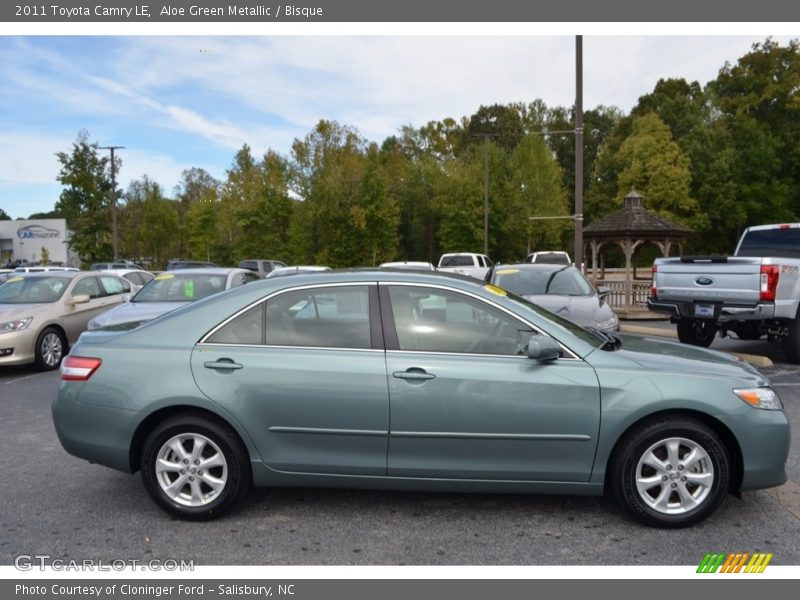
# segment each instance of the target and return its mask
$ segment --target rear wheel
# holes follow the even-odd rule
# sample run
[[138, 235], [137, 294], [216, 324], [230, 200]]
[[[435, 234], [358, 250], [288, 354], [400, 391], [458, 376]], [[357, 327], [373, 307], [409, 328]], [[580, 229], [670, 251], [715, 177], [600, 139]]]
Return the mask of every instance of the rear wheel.
[[229, 427], [197, 414], [187, 413], [169, 418], [157, 426], [147, 439], [143, 447], [141, 465], [143, 482], [148, 493], [159, 506], [172, 515], [189, 520], [207, 520], [219, 517], [230, 511], [249, 489], [251, 480], [248, 455], [236, 433]]
[[715, 511], [724, 499], [729, 487], [731, 476], [731, 462], [725, 445], [716, 433], [704, 424], [691, 418], [675, 416], [652, 420], [633, 429], [618, 445], [609, 467], [610, 486], [619, 502], [636, 518], [647, 525], [668, 528], [683, 527], [703, 520]]
[[706, 348], [710, 346], [714, 339], [716, 332], [716, 327], [711, 321], [696, 320], [681, 320], [677, 322], [677, 332], [679, 340], [683, 343], [702, 347]]
[[48, 327], [40, 333], [37, 339], [35, 347], [35, 365], [38, 370], [52, 370], [59, 367], [65, 351], [66, 343], [62, 334], [56, 328]]

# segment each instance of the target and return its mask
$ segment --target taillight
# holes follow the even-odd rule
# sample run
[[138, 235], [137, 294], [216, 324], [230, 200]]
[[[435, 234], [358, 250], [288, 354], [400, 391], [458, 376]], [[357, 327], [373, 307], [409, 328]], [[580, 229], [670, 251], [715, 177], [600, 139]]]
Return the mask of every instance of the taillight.
[[776, 293], [779, 277], [779, 267], [776, 265], [761, 265], [760, 286], [760, 300], [765, 301], [774, 301], [776, 297]]
[[60, 369], [62, 380], [73, 381], [87, 381], [101, 365], [102, 360], [98, 358], [71, 356], [67, 356], [62, 362]]
[[657, 266], [654, 264], [652, 267], [652, 283], [650, 295], [653, 299], [657, 298], [657, 289], [656, 280]]

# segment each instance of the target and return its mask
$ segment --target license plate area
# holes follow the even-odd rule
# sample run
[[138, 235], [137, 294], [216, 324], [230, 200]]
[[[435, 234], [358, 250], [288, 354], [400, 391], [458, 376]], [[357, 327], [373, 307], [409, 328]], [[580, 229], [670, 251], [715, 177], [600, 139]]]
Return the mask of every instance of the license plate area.
[[702, 318], [713, 318], [715, 312], [714, 305], [710, 304], [694, 304], [694, 316]]

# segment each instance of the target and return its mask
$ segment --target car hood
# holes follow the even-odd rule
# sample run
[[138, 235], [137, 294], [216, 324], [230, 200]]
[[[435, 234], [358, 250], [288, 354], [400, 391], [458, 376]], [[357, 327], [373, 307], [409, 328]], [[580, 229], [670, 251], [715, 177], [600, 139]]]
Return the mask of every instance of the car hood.
[[755, 385], [768, 385], [767, 381], [759, 371], [749, 363], [731, 354], [666, 340], [660, 338], [629, 334], [614, 334], [623, 342], [618, 350], [607, 353], [599, 349], [592, 353], [613, 354], [618, 358], [627, 360], [645, 369], [665, 373], [675, 373], [700, 374], [728, 378], [755, 380]]
[[25, 318], [30, 316], [37, 317], [43, 316], [50, 318], [55, 315], [60, 314], [53, 308], [59, 303], [33, 303], [29, 304], [0, 304], [0, 322], [4, 322], [12, 320]]
[[129, 302], [120, 305], [112, 309], [101, 314], [93, 319], [99, 327], [103, 327], [125, 323], [135, 322], [140, 323], [144, 321], [150, 320], [174, 310], [189, 303], [190, 302]]
[[598, 322], [611, 318], [614, 313], [608, 304], [599, 302], [598, 296], [570, 296], [545, 294], [525, 295], [525, 299], [557, 315], [583, 326], [596, 326]]

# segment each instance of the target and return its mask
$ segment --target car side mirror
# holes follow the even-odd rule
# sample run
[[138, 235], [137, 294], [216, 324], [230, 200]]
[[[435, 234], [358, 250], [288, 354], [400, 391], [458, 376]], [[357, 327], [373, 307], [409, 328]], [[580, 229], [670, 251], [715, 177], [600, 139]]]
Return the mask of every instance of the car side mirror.
[[130, 301], [132, 297], [133, 294], [131, 293], [126, 293], [121, 295], [121, 302], [126, 303]]
[[550, 361], [559, 358], [561, 351], [561, 347], [556, 341], [549, 337], [542, 335], [531, 336], [527, 346], [527, 354], [529, 359], [541, 361]]
[[601, 303], [607, 302], [607, 298], [611, 293], [611, 289], [605, 286], [600, 286], [596, 289], [598, 297]]
[[79, 294], [71, 297], [68, 304], [74, 305], [86, 303], [90, 302], [90, 296], [87, 294]]

